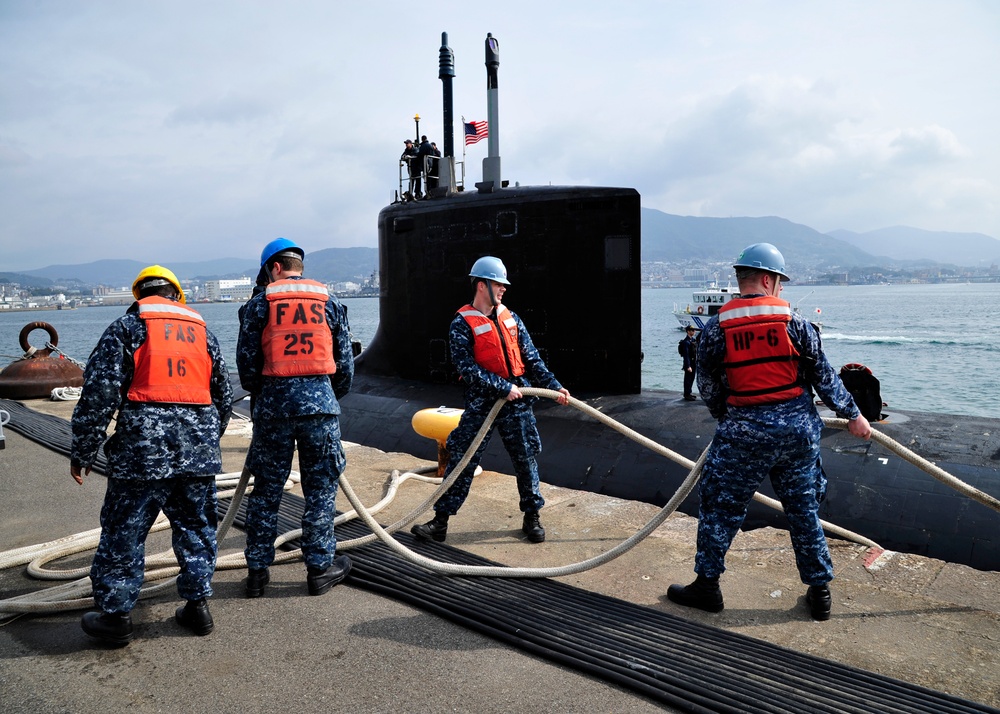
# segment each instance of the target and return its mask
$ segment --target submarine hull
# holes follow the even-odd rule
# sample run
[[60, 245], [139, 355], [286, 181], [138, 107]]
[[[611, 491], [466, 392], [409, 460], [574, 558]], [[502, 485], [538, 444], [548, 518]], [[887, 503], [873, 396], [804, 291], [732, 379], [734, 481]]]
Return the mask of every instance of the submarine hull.
[[[413, 414], [423, 408], [463, 407], [463, 394], [449, 360], [447, 337], [449, 321], [472, 294], [467, 272], [475, 259], [488, 254], [504, 260], [511, 284], [505, 301], [522, 319], [549, 368], [574, 396], [638, 432], [693, 461], [712, 439], [717, 425], [701, 402], [685, 402], [677, 392], [641, 390], [640, 196], [633, 189], [590, 187], [520, 187], [389, 205], [379, 214], [380, 322], [371, 344], [357, 357], [355, 385], [343, 401], [342, 430], [345, 439], [388, 451], [398, 451], [436, 459], [437, 443], [414, 433], [410, 425]], [[821, 441], [823, 466], [829, 482], [820, 517], [890, 548], [987, 570], [1000, 570], [1000, 514], [951, 489], [881, 445], [857, 439], [844, 430], [825, 429]], [[671, 498], [687, 471], [574, 409], [544, 399], [535, 406], [544, 449], [539, 456], [541, 478], [549, 484], [663, 505]], [[970, 485], [993, 496], [1000, 496], [1000, 420], [894, 411], [874, 427]], [[753, 502], [744, 527], [788, 527], [783, 514]], [[510, 462], [499, 439], [492, 439], [484, 458], [483, 468], [510, 473]], [[696, 493], [681, 506], [682, 512], [697, 515]], [[766, 479], [760, 493], [775, 497]]]
[[[824, 429], [821, 441], [823, 467], [828, 479], [828, 491], [820, 512], [821, 518], [870, 538], [887, 549], [923, 555], [984, 570], [1000, 570], [1000, 514], [957, 492], [877, 443], [863, 441], [840, 429]], [[538, 458], [541, 478], [545, 483], [663, 506], [688, 474], [685, 469], [572, 408], [543, 399], [534, 407], [544, 448]], [[344, 439], [384, 450], [408, 453], [431, 460], [436, 459], [437, 443], [413, 432], [409, 420], [419, 409], [463, 406], [460, 387], [367, 375], [361, 368], [351, 392], [343, 401], [342, 432]], [[972, 486], [992, 495], [1000, 494], [1000, 419], [936, 415], [913, 412], [894, 412], [874, 427]], [[700, 402], [686, 402], [675, 392], [645, 390], [633, 395], [581, 397], [591, 406], [649, 438], [694, 461], [714, 436], [716, 424]], [[788, 527], [783, 514], [752, 501], [744, 527]], [[511, 473], [511, 464], [499, 438], [492, 439], [481, 463], [485, 469]], [[679, 510], [697, 516], [697, 493], [685, 500]], [[759, 492], [776, 498], [766, 478]]]

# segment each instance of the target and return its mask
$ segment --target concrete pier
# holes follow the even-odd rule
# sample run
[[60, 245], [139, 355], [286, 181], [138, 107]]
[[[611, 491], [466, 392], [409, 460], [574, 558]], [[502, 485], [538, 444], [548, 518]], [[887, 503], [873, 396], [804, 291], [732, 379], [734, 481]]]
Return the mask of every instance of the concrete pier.
[[[174, 623], [175, 592], [142, 600], [133, 613], [136, 640], [121, 650], [95, 645], [79, 628], [80, 611], [20, 618], [0, 628], [0, 709], [6, 712], [205, 711], [649, 712], [666, 710], [658, 702], [526, 654], [408, 606], [350, 586], [350, 580], [320, 598], [306, 595], [304, 565], [297, 563], [272, 568], [272, 583], [262, 599], [246, 600], [243, 595], [244, 569], [218, 571], [211, 605], [217, 628], [207, 637], [193, 637]], [[605, 566], [563, 579], [568, 584], [995, 707], [1000, 704], [1000, 574], [903, 554], [879, 555], [862, 546], [830, 540], [836, 571], [832, 619], [821, 624], [809, 618], [787, 533], [770, 528], [738, 535], [722, 580], [727, 609], [716, 615], [680, 608], [664, 598], [668, 585], [691, 580], [696, 520], [676, 513], [635, 549]], [[448, 544], [511, 566], [554, 566], [580, 561], [611, 549], [648, 521], [658, 510], [653, 506], [543, 485], [546, 543], [532, 544], [522, 537], [514, 479], [501, 473], [486, 472], [477, 478], [465, 507], [449, 524]], [[68, 460], [8, 429], [0, 461], [0, 552], [97, 527], [105, 479], [94, 473], [79, 487], [70, 479]], [[437, 447], [429, 439], [426, 455], [389, 454], [353, 444], [348, 449], [348, 478], [366, 504], [380, 500], [389, 472], [431, 465]], [[390, 524], [428, 496], [434, 486], [410, 481], [377, 520]], [[250, 432], [235, 421], [223, 442], [225, 471], [241, 470]], [[23, 566], [0, 572], [0, 599], [49, 586], [28, 577]], [[72, 402], [27, 401], [32, 409], [69, 419]], [[235, 529], [220, 546], [220, 554], [242, 551], [243, 533]], [[168, 534], [151, 535], [147, 554], [169, 549]], [[68, 568], [88, 565], [90, 552], [58, 564]], [[341, 493], [338, 508], [351, 509]]]

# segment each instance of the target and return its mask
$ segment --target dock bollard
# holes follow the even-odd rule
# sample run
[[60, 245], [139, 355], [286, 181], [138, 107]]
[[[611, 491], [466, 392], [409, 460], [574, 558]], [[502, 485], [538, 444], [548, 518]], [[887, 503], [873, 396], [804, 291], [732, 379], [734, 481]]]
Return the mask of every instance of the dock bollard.
[[438, 449], [438, 462], [437, 475], [440, 479], [444, 477], [449, 455], [446, 446], [447, 439], [452, 430], [457, 427], [464, 410], [441, 406], [437, 408], [429, 408], [417, 411], [411, 419], [411, 426], [417, 434], [436, 440]]

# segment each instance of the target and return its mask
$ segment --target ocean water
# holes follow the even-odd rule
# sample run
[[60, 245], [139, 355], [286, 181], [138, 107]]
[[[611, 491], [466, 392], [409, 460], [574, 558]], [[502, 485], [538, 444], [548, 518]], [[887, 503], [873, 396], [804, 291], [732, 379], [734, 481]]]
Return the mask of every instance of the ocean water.
[[[859, 286], [788, 286], [781, 295], [809, 319], [822, 324], [822, 342], [829, 361], [837, 369], [850, 362], [866, 364], [881, 382], [881, 395], [888, 408], [992, 417], [996, 415], [1000, 384], [1000, 284], [915, 284]], [[645, 356], [642, 374], [644, 388], [682, 389], [680, 359], [676, 354], [676, 341], [680, 339], [672, 313], [675, 303], [682, 307], [689, 303], [691, 290], [643, 290], [643, 344]]]
[[[791, 286], [782, 295], [809, 318], [822, 323], [823, 347], [835, 368], [854, 361], [867, 365], [881, 382], [882, 397], [890, 408], [991, 417], [996, 416], [1000, 385], [1000, 284], [896, 285], [872, 286]], [[684, 335], [672, 313], [675, 305], [684, 306], [691, 302], [691, 289], [643, 289], [642, 296], [643, 353], [642, 380], [644, 388], [682, 391], [682, 371], [675, 344]], [[0, 312], [0, 366], [21, 356], [18, 335], [24, 325], [37, 321], [50, 323], [58, 333], [60, 351], [84, 362], [107, 325], [124, 311], [124, 306], [55, 311]], [[228, 363], [235, 369], [238, 303], [198, 304], [197, 308], [219, 340]], [[377, 327], [379, 300], [370, 298], [345, 298], [353, 334], [365, 346], [371, 341]], [[42, 347], [48, 335], [37, 330], [28, 337], [30, 345]], [[513, 311], [518, 311], [516, 290], [512, 289], [504, 300]]]

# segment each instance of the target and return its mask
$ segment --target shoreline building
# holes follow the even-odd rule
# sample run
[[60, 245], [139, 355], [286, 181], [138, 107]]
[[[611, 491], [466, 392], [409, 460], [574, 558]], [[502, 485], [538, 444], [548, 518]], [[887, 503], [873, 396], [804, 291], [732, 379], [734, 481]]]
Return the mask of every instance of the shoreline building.
[[248, 277], [242, 277], [238, 279], [210, 280], [205, 282], [204, 299], [214, 302], [245, 302], [251, 298], [253, 287], [253, 281]]

